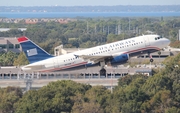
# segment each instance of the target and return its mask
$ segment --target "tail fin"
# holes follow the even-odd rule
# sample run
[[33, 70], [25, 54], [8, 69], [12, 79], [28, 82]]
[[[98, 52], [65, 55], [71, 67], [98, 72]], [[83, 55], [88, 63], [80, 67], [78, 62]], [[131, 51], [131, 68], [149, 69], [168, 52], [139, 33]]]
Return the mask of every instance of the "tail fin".
[[53, 57], [53, 56], [48, 53], [40, 47], [26, 37], [25, 36], [21, 36], [23, 37], [20, 37], [17, 39], [20, 44], [22, 48], [22, 49], [26, 55], [26, 56], [30, 63], [32, 63], [43, 60]]

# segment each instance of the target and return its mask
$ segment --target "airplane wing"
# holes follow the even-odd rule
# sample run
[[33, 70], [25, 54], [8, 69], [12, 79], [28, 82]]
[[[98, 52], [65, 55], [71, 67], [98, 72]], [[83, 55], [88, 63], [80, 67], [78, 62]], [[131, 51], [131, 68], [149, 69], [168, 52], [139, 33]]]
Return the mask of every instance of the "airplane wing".
[[96, 63], [100, 61], [104, 61], [104, 59], [111, 58], [112, 58], [112, 55], [101, 55], [97, 56], [99, 55], [95, 56], [85, 55], [82, 55], [78, 56], [84, 59], [84, 60], [89, 61]]
[[106, 59], [110, 59], [114, 57], [115, 56], [117, 56], [125, 53], [126, 52], [123, 52], [119, 53], [112, 54], [100, 55], [93, 55], [95, 56], [89, 55], [75, 55], [76, 57], [80, 57], [86, 61], [91, 61], [89, 62], [96, 63], [102, 61], [104, 61]]

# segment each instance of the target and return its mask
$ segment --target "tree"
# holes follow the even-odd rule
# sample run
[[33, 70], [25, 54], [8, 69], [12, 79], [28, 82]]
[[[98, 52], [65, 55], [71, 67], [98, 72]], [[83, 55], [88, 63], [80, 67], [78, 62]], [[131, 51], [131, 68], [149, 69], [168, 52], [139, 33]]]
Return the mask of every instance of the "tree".
[[3, 113], [10, 113], [15, 111], [15, 107], [14, 106], [17, 101], [18, 103], [18, 101], [22, 96], [22, 92], [20, 88], [16, 87], [8, 87], [6, 88], [0, 89], [0, 112]]
[[105, 109], [108, 104], [107, 99], [109, 97], [110, 93], [111, 92], [104, 87], [102, 86], [96, 86], [94, 87], [93, 87], [86, 92], [84, 96], [79, 94], [79, 96], [78, 94], [75, 98], [74, 97], [75, 101], [72, 111], [74, 113], [80, 113], [78, 112], [85, 113], [101, 113], [105, 112]]
[[17, 58], [18, 54], [11, 52], [13, 51], [9, 51], [6, 53], [2, 53], [0, 57], [0, 62], [1, 66], [12, 66], [15, 59]]
[[74, 98], [75, 103], [74, 104], [71, 112], [74, 113], [103, 113], [103, 109], [99, 106], [101, 105], [96, 102], [91, 101], [89, 102], [84, 101], [86, 100], [84, 96], [85, 95], [79, 94], [77, 94]]
[[145, 112], [165, 112], [165, 109], [170, 108], [173, 104], [173, 102], [171, 98], [171, 92], [168, 90], [162, 90], [158, 92], [150, 99], [150, 100], [144, 103], [143, 104], [141, 107], [142, 111]]
[[18, 57], [19, 58], [15, 59], [13, 65], [18, 66], [26, 65], [29, 64], [29, 63], [24, 53], [25, 52], [21, 52]]
[[90, 87], [91, 86], [82, 84], [67, 80], [61, 80], [63, 81], [52, 82], [48, 84], [49, 85], [43, 87], [37, 91], [30, 91], [24, 94], [23, 98], [16, 104], [16, 112], [18, 113], [27, 112], [31, 112], [36, 113], [34, 112], [52, 113], [69, 112], [71, 111], [74, 104], [74, 102], [73, 98], [78, 94], [84, 94]]

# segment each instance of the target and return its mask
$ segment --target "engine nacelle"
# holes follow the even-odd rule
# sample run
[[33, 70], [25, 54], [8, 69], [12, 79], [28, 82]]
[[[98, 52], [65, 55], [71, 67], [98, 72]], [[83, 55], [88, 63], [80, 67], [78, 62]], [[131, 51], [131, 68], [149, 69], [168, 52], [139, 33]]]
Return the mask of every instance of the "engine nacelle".
[[126, 62], [129, 58], [129, 54], [122, 54], [117, 56], [116, 57], [115, 55], [111, 61], [111, 63], [117, 63]]

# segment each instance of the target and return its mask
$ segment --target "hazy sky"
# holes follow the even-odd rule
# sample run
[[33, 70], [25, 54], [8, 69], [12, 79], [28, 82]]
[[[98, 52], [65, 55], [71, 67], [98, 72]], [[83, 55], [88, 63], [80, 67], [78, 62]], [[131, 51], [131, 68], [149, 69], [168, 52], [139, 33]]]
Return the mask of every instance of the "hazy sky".
[[180, 5], [180, 0], [0, 0], [0, 6], [52, 6], [56, 5], [61, 6], [85, 6], [89, 5], [93, 6], [102, 5], [108, 6], [117, 5]]

